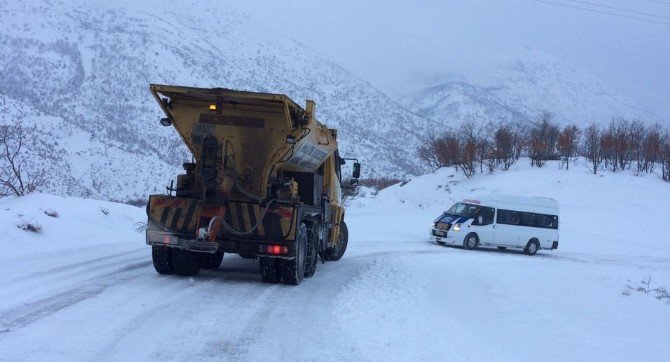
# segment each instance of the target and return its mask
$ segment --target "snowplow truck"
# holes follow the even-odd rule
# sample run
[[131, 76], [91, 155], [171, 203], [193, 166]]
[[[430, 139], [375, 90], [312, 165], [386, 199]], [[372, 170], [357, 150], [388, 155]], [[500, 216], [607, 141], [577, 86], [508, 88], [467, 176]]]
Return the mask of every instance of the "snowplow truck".
[[[319, 262], [340, 260], [347, 249], [348, 233], [342, 201], [343, 188], [356, 188], [360, 174], [360, 163], [354, 159], [343, 159], [338, 152], [337, 132], [314, 119], [315, 103], [308, 100], [304, 109], [283, 94], [258, 93], [217, 88], [208, 89], [165, 85], [150, 85], [150, 90], [167, 117], [160, 119], [161, 125], [174, 127], [192, 155], [191, 161], [183, 164], [184, 173], [177, 176], [164, 194], [150, 195], [147, 207], [148, 222], [145, 242], [151, 246], [154, 267], [159, 274], [195, 275], [203, 268], [218, 269], [225, 253], [234, 253], [249, 259], [258, 259], [261, 281], [271, 283], [299, 284], [304, 278], [313, 276]], [[342, 165], [350, 161], [351, 177], [342, 180]]]

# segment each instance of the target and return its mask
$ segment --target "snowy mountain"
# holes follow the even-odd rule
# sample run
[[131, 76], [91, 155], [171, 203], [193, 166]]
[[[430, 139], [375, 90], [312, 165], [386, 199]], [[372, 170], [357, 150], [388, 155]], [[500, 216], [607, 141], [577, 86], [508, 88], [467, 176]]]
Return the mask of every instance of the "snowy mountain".
[[562, 124], [573, 124], [608, 123], [612, 117], [623, 117], [642, 120], [650, 123], [662, 120], [653, 112], [640, 108], [631, 100], [616, 93], [590, 74], [572, 67], [560, 60], [544, 54], [528, 51], [521, 55], [507, 57], [495, 61], [480, 73], [472, 76], [462, 74], [445, 76], [432, 81], [436, 84], [402, 99], [404, 105], [418, 114], [444, 124], [453, 126], [462, 122], [515, 121], [527, 122], [536, 120], [544, 111], [548, 111]]
[[420, 171], [414, 161], [414, 150], [428, 127], [428, 122], [405, 109], [366, 83], [293, 40], [268, 32], [222, 2], [208, 1], [190, 4], [185, 12], [181, 1], [104, 3], [74, 0], [34, 1], [18, 2], [0, 0], [0, 95], [3, 108], [2, 122], [6, 124], [19, 121], [37, 127], [32, 154], [48, 153], [55, 159], [49, 192], [117, 199], [137, 198], [161, 189], [179, 172], [179, 164], [189, 157], [175, 132], [159, 126], [160, 110], [148, 91], [148, 83], [159, 83], [285, 93], [300, 103], [309, 98], [317, 101], [317, 119], [340, 131], [342, 155], [359, 157], [365, 165], [364, 176], [403, 175]]
[[339, 130], [342, 155], [358, 157], [364, 164], [363, 177], [400, 177], [425, 171], [416, 160], [415, 150], [426, 136], [463, 121], [531, 120], [544, 110], [550, 110], [560, 122], [608, 121], [610, 116], [638, 117], [655, 122], [657, 117], [610, 91], [593, 78], [547, 56], [530, 53], [500, 61], [497, 66], [475, 75], [442, 76], [433, 86], [398, 103], [365, 82], [301, 44], [254, 21], [231, 3], [211, 0], [186, 3], [174, 0], [95, 2], [82, 0], [20, 1], [0, 0], [0, 123], [7, 124], [21, 123], [32, 128], [34, 135], [26, 152], [29, 167], [49, 169], [49, 184], [44, 192], [120, 200], [143, 198], [149, 192], [160, 192], [181, 169], [180, 164], [190, 157], [173, 129], [159, 126], [160, 111], [148, 91], [148, 83], [159, 83], [285, 93], [301, 104], [306, 98], [317, 101], [317, 119]]

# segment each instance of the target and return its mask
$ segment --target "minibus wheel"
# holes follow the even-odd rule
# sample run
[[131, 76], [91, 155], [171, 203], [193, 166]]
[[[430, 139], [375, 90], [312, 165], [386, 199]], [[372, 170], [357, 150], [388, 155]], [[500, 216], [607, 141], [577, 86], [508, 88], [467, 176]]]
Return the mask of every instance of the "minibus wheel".
[[539, 244], [537, 240], [535, 239], [531, 239], [533, 240], [530, 240], [524, 249], [524, 253], [531, 256], [536, 254], [536, 253], [539, 249]]
[[474, 249], [479, 245], [479, 241], [478, 236], [474, 233], [470, 233], [465, 237], [463, 246], [467, 249], [470, 250]]

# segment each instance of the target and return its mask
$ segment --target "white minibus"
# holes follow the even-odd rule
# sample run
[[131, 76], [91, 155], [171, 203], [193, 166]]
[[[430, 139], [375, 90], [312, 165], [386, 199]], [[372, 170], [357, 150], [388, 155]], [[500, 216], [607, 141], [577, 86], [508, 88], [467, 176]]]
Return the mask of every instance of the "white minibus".
[[430, 237], [439, 245], [458, 245], [468, 249], [474, 249], [480, 246], [495, 247], [500, 249], [515, 248], [522, 249], [527, 255], [534, 255], [538, 250], [545, 249], [554, 250], [558, 248], [559, 233], [559, 210], [558, 203], [554, 199], [537, 197], [526, 197], [494, 194], [492, 195], [466, 199], [455, 204], [434, 221]]

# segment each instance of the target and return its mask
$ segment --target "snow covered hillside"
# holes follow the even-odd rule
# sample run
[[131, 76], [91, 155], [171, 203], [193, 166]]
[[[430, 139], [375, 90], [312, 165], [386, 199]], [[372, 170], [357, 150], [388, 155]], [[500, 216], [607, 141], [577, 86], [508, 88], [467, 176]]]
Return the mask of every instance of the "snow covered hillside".
[[[319, 264], [315, 276], [296, 287], [259, 283], [258, 262], [227, 254], [219, 270], [205, 271], [193, 278], [158, 275], [151, 265], [150, 250], [139, 227], [144, 219], [144, 209], [126, 205], [38, 194], [0, 201], [0, 360], [327, 360], [364, 360], [621, 361], [660, 361], [670, 354], [670, 344], [665, 336], [670, 324], [670, 305], [655, 294], [634, 291], [651, 277], [651, 289], [670, 287], [670, 241], [665, 230], [670, 201], [668, 185], [654, 177], [636, 177], [625, 173], [593, 175], [577, 164], [566, 172], [550, 161], [544, 169], [530, 168], [523, 159], [512, 170], [468, 179], [448, 168], [384, 189], [375, 196], [352, 200], [345, 217], [350, 229], [350, 245], [342, 261]], [[541, 251], [532, 258], [515, 251], [480, 250], [471, 251], [435, 245], [427, 240], [431, 221], [453, 202], [471, 195], [493, 192], [554, 197], [560, 204], [560, 245], [557, 251]], [[29, 224], [41, 226], [37, 233], [18, 228]]]
[[[632, 172], [592, 174], [588, 170], [584, 159], [576, 159], [570, 170], [560, 170], [558, 161], [549, 161], [545, 167], [540, 169], [530, 166], [530, 160], [522, 158], [509, 172], [499, 171], [492, 174], [479, 174], [468, 180], [461, 173], [451, 168], [444, 168], [432, 173], [418, 177], [405, 184], [397, 184], [379, 192], [377, 196], [352, 200], [356, 208], [370, 215], [382, 213], [388, 216], [395, 215], [399, 218], [437, 216], [456, 202], [468, 197], [494, 193], [555, 198], [560, 205], [561, 233], [560, 250], [573, 252], [586, 251], [590, 252], [627, 255], [646, 254], [647, 250], [639, 248], [641, 242], [661, 256], [670, 257], [670, 238], [664, 235], [659, 226], [665, 224], [667, 216], [664, 211], [670, 211], [670, 186], [654, 175], [633, 176]], [[638, 215], [633, 231], [630, 224], [622, 222], [629, 215]], [[426, 225], [433, 220], [429, 218], [421, 220]]]
[[456, 126], [464, 121], [481, 123], [488, 122], [535, 121], [542, 112], [550, 111], [560, 123], [585, 125], [592, 122], [607, 123], [613, 117], [625, 117], [631, 119], [640, 119], [649, 123], [667, 121], [658, 117], [654, 112], [641, 108], [633, 101], [617, 93], [595, 77], [584, 71], [577, 70], [560, 60], [547, 55], [528, 51], [523, 55], [505, 58], [475, 76], [449, 74], [435, 84], [403, 99], [402, 103], [408, 108], [420, 115], [429, 118], [446, 126]]
[[[308, 98], [317, 101], [317, 118], [340, 132], [342, 154], [364, 159], [366, 176], [401, 175], [421, 171], [413, 161], [413, 151], [428, 127], [428, 121], [408, 111], [366, 83], [302, 45], [249, 20], [246, 15], [220, 1], [205, 1], [185, 6], [182, 1], [114, 2], [101, 3], [80, 0], [20, 1], [0, 0], [0, 105], [3, 109], [2, 124], [21, 122], [37, 125], [36, 143], [57, 142], [60, 147], [50, 155], [61, 164], [48, 191], [61, 194], [86, 195], [110, 199], [131, 199], [146, 195], [155, 187], [167, 185], [187, 155], [176, 133], [159, 125], [160, 110], [148, 91], [148, 83], [159, 83], [285, 93], [301, 104]], [[48, 147], [34, 146], [33, 153], [47, 153]], [[23, 119], [36, 113], [42, 118]]]
[[544, 110], [552, 111], [560, 122], [608, 121], [611, 116], [639, 117], [648, 121], [664, 121], [608, 89], [592, 77], [550, 57], [530, 52], [522, 57], [505, 59], [494, 69], [483, 70], [477, 77], [452, 74], [436, 81], [435, 85], [398, 103], [351, 73], [271, 27], [252, 21], [250, 6], [237, 6], [231, 2], [208, 0], [187, 4], [174, 0], [94, 2], [82, 0], [20, 1], [0, 0], [0, 124], [23, 124], [32, 127], [34, 138], [26, 151], [29, 167], [49, 169], [51, 176], [44, 192], [119, 200], [137, 199], [162, 189], [180, 170], [180, 164], [189, 157], [173, 129], [159, 127], [160, 111], [147, 90], [149, 82], [285, 93], [301, 104], [309, 98], [317, 101], [317, 118], [340, 131], [342, 155], [360, 158], [364, 165], [364, 177], [400, 177], [425, 171], [415, 158], [416, 147], [429, 135], [464, 121], [528, 121]]

